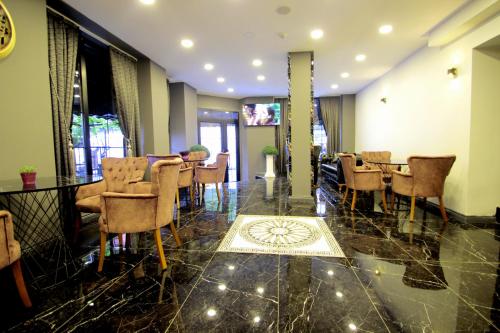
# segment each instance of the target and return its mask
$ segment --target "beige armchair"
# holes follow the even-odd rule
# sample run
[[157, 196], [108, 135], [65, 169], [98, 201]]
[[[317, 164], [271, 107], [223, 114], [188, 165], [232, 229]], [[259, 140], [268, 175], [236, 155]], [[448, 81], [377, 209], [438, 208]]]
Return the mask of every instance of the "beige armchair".
[[[106, 158], [102, 159], [102, 166], [103, 180], [97, 183], [83, 186], [79, 188], [76, 194], [76, 206], [79, 212], [94, 213], [101, 213], [100, 197], [103, 192], [133, 193], [136, 192], [134, 187], [136, 183], [142, 180], [148, 165], [148, 161], [146, 157], [127, 157], [125, 158]], [[75, 227], [75, 236], [78, 234], [81, 222], [81, 216], [78, 216]]]
[[456, 155], [446, 155], [433, 157], [427, 156], [411, 156], [407, 159], [409, 168], [409, 173], [405, 173], [398, 171], [392, 171], [392, 184], [391, 209], [393, 209], [394, 201], [394, 194], [397, 194], [411, 197], [410, 217], [410, 221], [414, 221], [415, 205], [416, 197], [438, 197], [439, 201], [441, 214], [444, 221], [447, 223], [448, 219], [444, 205], [443, 197], [445, 180], [451, 169], [456, 159]]
[[[179, 175], [176, 194], [176, 199], [177, 209], [180, 209], [180, 202], [179, 189], [184, 188], [189, 188], [190, 197], [192, 204], [194, 201], [193, 168], [183, 163], [180, 170]], [[178, 154], [164, 155], [156, 155], [148, 154], [147, 156], [149, 164], [152, 165], [159, 160], [173, 160], [182, 157]]]
[[197, 166], [195, 170], [195, 181], [198, 187], [199, 192], [199, 185], [202, 184], [203, 190], [201, 194], [201, 199], [204, 195], [205, 189], [205, 184], [210, 183], [215, 184], [218, 199], [219, 203], [221, 198], [220, 196], [219, 183], [223, 184], [225, 180], [225, 176], [226, 170], [228, 163], [229, 157], [229, 153], [219, 153], [217, 156], [216, 163], [206, 166]]
[[0, 213], [0, 270], [7, 266], [11, 266], [12, 271], [20, 297], [25, 307], [30, 308], [32, 304], [26, 288], [22, 272], [20, 260], [21, 254], [21, 250], [19, 242], [14, 239], [14, 228], [11, 214], [7, 211], [3, 210]]
[[166, 269], [167, 266], [163, 250], [160, 228], [169, 224], [178, 247], [181, 243], [173, 222], [173, 214], [174, 198], [177, 186], [179, 171], [182, 163], [182, 159], [164, 160], [155, 162], [152, 166], [151, 175], [151, 193], [127, 193], [107, 192], [101, 193], [101, 216], [99, 220], [100, 234], [100, 252], [98, 268], [98, 272], [102, 271], [105, 253], [106, 239], [108, 233], [136, 233], [148, 231], [154, 231], [155, 239], [162, 269]]
[[391, 151], [364, 151], [361, 153], [363, 165], [370, 169], [378, 169], [382, 170], [383, 174], [383, 178], [389, 181], [392, 175], [392, 170], [399, 170], [399, 165], [384, 165], [375, 163], [371, 163], [368, 161], [387, 162], [391, 162]]
[[385, 192], [385, 185], [382, 178], [382, 171], [379, 169], [367, 169], [363, 167], [356, 167], [356, 157], [352, 154], [339, 154], [339, 158], [341, 159], [347, 189], [344, 195], [342, 203], [344, 204], [348, 196], [349, 189], [353, 189], [353, 197], [351, 207], [351, 211], [354, 211], [357, 198], [357, 191], [381, 191], [382, 195], [382, 200], [384, 208], [384, 212], [387, 213], [387, 206]]

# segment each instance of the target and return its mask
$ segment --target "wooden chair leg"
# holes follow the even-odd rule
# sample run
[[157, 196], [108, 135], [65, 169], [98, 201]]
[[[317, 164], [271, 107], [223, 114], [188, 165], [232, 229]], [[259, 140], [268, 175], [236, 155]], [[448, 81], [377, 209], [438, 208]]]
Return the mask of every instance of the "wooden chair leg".
[[125, 248], [131, 249], [131, 234], [127, 233], [126, 235], [125, 233]]
[[106, 233], [101, 231], [100, 234], [100, 249], [98, 265], [98, 270], [96, 271], [101, 272], [102, 270], [104, 261], [106, 245], [106, 241], [107, 235]]
[[448, 222], [448, 219], [444, 204], [444, 201], [442, 196], [439, 196], [439, 202], [441, 214], [444, 221], [444, 222]]
[[118, 234], [118, 242], [120, 250], [123, 248], [123, 234]]
[[181, 247], [182, 245], [182, 243], [179, 236], [173, 223], [170, 223], [170, 228], [174, 238], [178, 247]]
[[342, 204], [344, 205], [347, 199], [349, 191], [349, 190], [346, 186], [346, 190], [343, 197]]
[[155, 230], [155, 240], [157, 248], [161, 266], [162, 270], [165, 270], [167, 267], [167, 265], [163, 249], [163, 244], [162, 244], [160, 228], [156, 229]]
[[351, 211], [354, 211], [357, 198], [357, 191], [355, 190], [353, 190], [353, 197], [351, 205]]
[[177, 209], [180, 209], [180, 198], [179, 189], [177, 189], [176, 194], [176, 199]]
[[26, 287], [23, 276], [20, 260], [16, 260], [11, 266], [12, 271], [19, 295], [22, 301], [24, 306], [27, 308], [31, 308], [32, 304], [28, 293]]
[[415, 207], [415, 202], [416, 198], [417, 197], [413, 196], [411, 198], [410, 216], [410, 221], [412, 222], [414, 221]]
[[194, 191], [194, 185], [191, 184], [189, 188], [190, 196], [191, 204], [195, 203], [194, 202], [195, 195], [193, 194], [195, 194]]
[[385, 190], [382, 190], [381, 193], [382, 197], [382, 201], [384, 210], [385, 215], [386, 214], [388, 213], [387, 209], [386, 194]]
[[204, 198], [205, 192], [205, 184], [202, 184], [202, 193], [201, 197]]
[[220, 185], [216, 182], [215, 184], [216, 190], [218, 201], [219, 203], [221, 200], [219, 186]]

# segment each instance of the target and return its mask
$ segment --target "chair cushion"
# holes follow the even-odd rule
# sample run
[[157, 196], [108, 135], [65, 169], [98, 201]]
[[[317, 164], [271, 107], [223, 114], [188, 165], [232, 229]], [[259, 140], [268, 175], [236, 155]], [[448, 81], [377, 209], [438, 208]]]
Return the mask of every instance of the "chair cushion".
[[0, 269], [5, 267], [11, 264], [20, 258], [21, 254], [21, 250], [19, 242], [15, 240], [10, 240], [9, 242], [8, 253], [4, 250], [0, 251]]
[[93, 196], [78, 200], [76, 203], [76, 206], [80, 212], [95, 213], [99, 213], [101, 212], [100, 203], [100, 195], [96, 195], [94, 196]]

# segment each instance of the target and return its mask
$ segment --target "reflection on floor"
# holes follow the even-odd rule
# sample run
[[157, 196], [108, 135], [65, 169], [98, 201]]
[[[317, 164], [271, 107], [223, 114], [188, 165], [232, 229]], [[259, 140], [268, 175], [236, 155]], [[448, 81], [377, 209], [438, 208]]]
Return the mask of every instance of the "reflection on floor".
[[[161, 332], [254, 331], [303, 332], [396, 331], [413, 332], [496, 331], [500, 326], [500, 301], [498, 293], [499, 245], [496, 223], [486, 225], [460, 224], [451, 220], [446, 228], [439, 217], [418, 209], [415, 224], [408, 223], [407, 211], [385, 216], [377, 203], [379, 198], [363, 198], [358, 205], [361, 210], [352, 213], [339, 203], [339, 195], [325, 185], [317, 190], [315, 203], [288, 201], [288, 182], [277, 178], [271, 185], [261, 180], [232, 186], [219, 206], [214, 189], [207, 189], [204, 203], [193, 208], [184, 202], [182, 206], [179, 233], [184, 243], [180, 249], [176, 247], [169, 230], [164, 230], [164, 249], [169, 258], [167, 271], [160, 271], [152, 236], [132, 237], [131, 249], [119, 251], [116, 237], [105, 261], [103, 274], [96, 274], [96, 244], [86, 242], [80, 248], [85, 267], [75, 278], [49, 290], [29, 290], [34, 303], [34, 309], [23, 310], [8, 270], [1, 271], [0, 330], [32, 332], [49, 331], [100, 332], [128, 331]], [[238, 215], [322, 216], [347, 258], [214, 252]], [[85, 232], [95, 240], [96, 226], [92, 225]]]

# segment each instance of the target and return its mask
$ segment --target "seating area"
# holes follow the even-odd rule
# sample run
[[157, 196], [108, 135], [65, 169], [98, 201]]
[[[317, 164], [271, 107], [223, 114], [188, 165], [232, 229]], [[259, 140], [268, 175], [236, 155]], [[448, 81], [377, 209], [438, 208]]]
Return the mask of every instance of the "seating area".
[[0, 168], [0, 332], [500, 332], [500, 179], [499, 166], [500, 124], [500, 1], [426, 0], [297, 1], [157, 0], [0, 0], [0, 20]]

